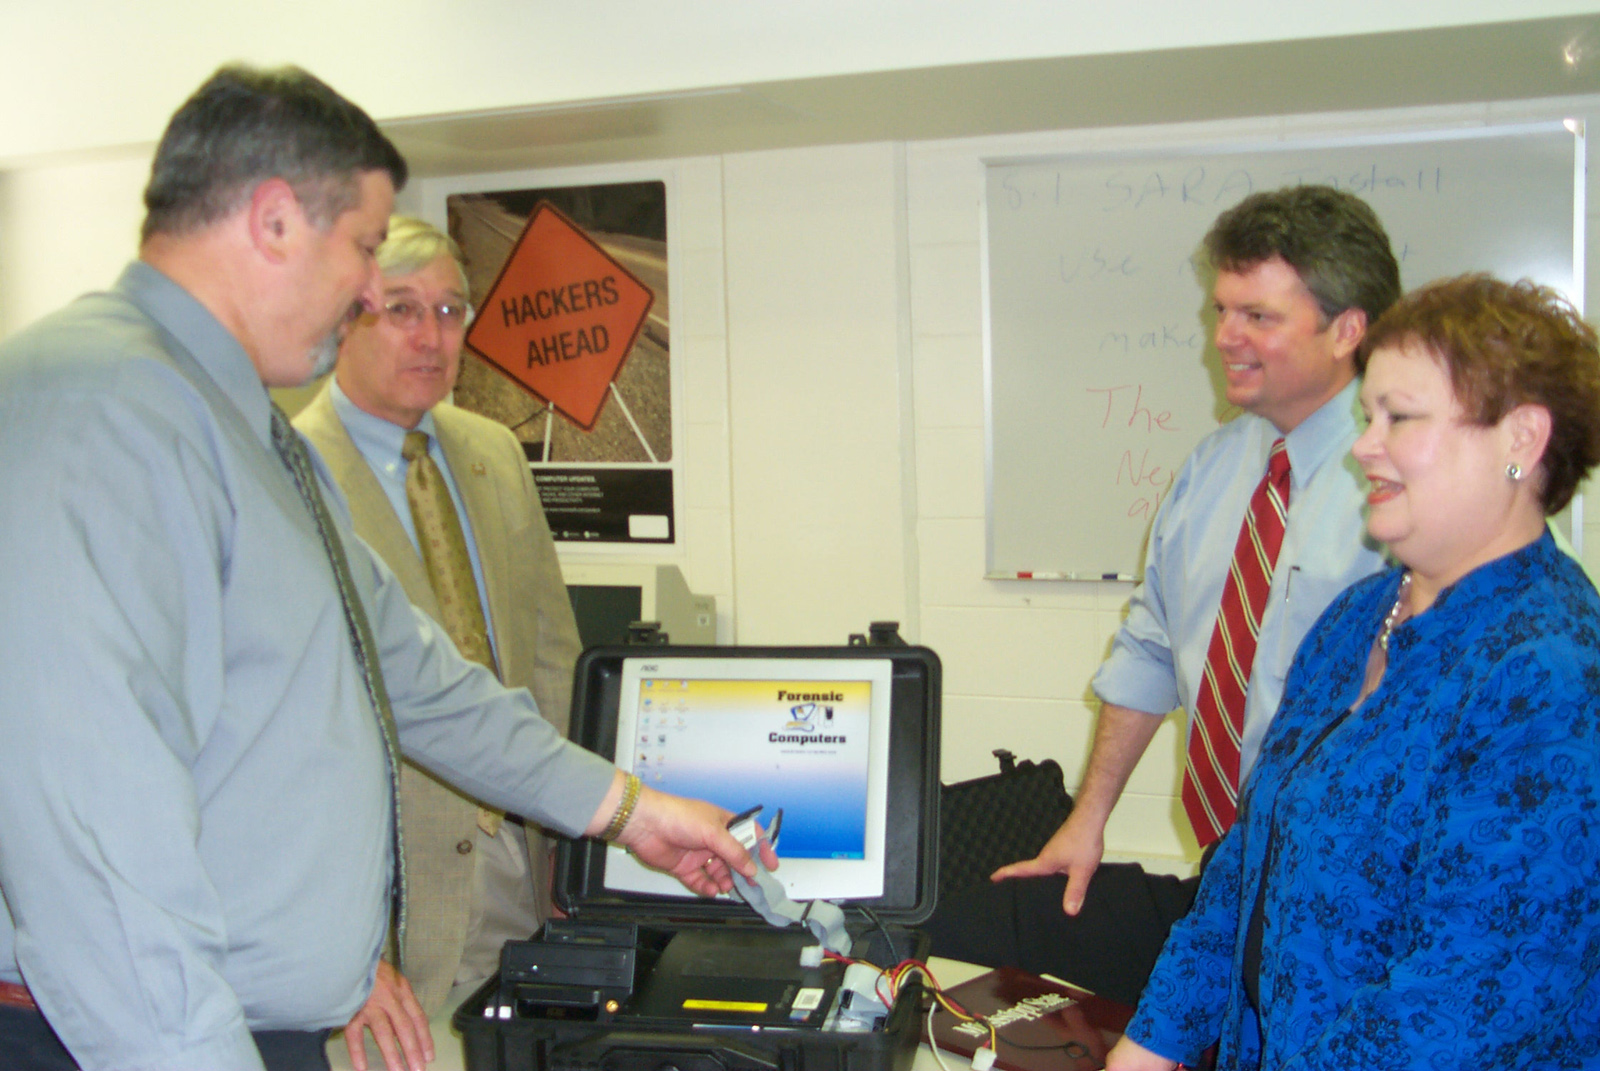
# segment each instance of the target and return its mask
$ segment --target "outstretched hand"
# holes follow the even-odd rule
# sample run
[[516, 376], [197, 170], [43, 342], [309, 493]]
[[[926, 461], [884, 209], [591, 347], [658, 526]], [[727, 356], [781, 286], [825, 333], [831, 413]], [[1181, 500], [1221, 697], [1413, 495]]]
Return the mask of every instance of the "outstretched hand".
[[1076, 915], [1081, 908], [1091, 878], [1101, 862], [1104, 852], [1103, 825], [1074, 810], [1035, 857], [999, 868], [991, 876], [991, 881], [1062, 874], [1068, 879], [1063, 898], [1063, 911], [1069, 915]]
[[436, 1057], [427, 1017], [415, 996], [408, 980], [387, 961], [380, 959], [372, 992], [365, 1003], [344, 1028], [345, 1039], [354, 1071], [369, 1071], [363, 1032], [369, 1029], [383, 1057], [386, 1071], [423, 1071], [425, 1065]]

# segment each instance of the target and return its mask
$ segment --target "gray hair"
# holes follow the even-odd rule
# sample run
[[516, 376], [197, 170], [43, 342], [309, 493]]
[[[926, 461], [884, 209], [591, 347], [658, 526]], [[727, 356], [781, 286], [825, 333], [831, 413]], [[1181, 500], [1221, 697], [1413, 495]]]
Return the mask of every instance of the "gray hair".
[[471, 297], [462, 251], [453, 239], [430, 223], [414, 217], [396, 214], [390, 217], [386, 239], [375, 253], [379, 269], [386, 278], [420, 271], [441, 256], [448, 255], [455, 264], [463, 296]]
[[397, 191], [407, 182], [405, 160], [365, 112], [303, 69], [291, 66], [268, 70], [235, 63], [219, 68], [173, 115], [159, 143], [144, 196], [147, 211], [140, 237], [187, 234], [223, 219], [239, 208], [262, 181], [277, 178], [288, 182], [314, 225], [324, 229], [359, 202], [358, 178], [364, 172], [385, 171]]

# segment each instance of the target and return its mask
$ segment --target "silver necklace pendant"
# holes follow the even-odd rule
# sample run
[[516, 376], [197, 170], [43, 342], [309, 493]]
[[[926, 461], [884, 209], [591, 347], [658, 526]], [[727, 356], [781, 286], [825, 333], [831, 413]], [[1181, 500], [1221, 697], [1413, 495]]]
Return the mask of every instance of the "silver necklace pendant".
[[1408, 570], [1403, 576], [1397, 592], [1395, 601], [1385, 618], [1381, 626], [1378, 641], [1380, 648], [1387, 654], [1390, 638], [1394, 629], [1401, 619], [1401, 614], [1411, 585], [1412, 577]]

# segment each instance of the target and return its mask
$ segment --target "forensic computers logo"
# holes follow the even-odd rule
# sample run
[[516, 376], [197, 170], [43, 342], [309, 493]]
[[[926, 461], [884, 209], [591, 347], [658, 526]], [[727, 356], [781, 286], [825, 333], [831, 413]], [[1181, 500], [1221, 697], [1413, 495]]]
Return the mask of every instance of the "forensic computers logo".
[[838, 731], [833, 704], [842, 702], [844, 697], [838, 691], [794, 692], [779, 688], [776, 697], [779, 702], [788, 704], [788, 720], [782, 731], [773, 731], [768, 734], [768, 742], [790, 744], [847, 744], [847, 737]]
[[784, 727], [788, 730], [799, 731], [811, 733], [820, 731], [823, 727], [831, 726], [834, 718], [834, 707], [812, 702], [793, 705], [789, 710], [790, 719]]

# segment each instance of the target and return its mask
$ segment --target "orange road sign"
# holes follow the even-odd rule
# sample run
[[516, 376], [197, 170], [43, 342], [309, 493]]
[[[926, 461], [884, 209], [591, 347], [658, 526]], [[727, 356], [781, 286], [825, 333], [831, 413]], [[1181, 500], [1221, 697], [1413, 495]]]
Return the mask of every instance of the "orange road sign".
[[585, 430], [593, 429], [610, 387], [636, 341], [654, 299], [652, 291], [567, 217], [545, 201], [537, 204], [465, 338], [467, 346]]

